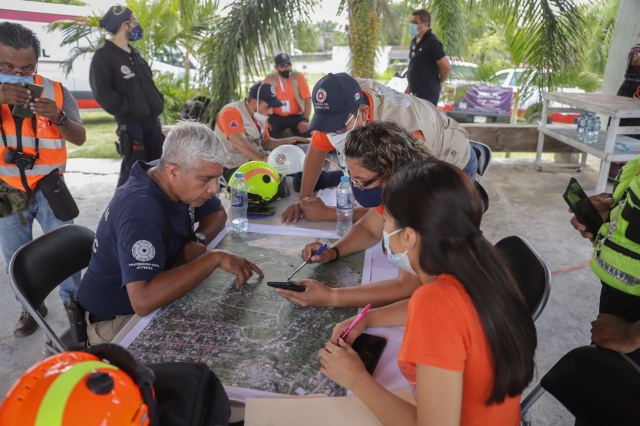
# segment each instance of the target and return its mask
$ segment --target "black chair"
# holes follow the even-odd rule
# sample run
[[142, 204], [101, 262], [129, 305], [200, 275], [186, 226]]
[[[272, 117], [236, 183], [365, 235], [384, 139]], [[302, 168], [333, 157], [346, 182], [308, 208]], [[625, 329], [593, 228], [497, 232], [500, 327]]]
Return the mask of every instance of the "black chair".
[[491, 165], [492, 159], [492, 152], [490, 148], [486, 145], [482, 143], [474, 141], [469, 141], [470, 145], [474, 150], [476, 154], [478, 162], [477, 175], [477, 181], [481, 182], [488, 171]]
[[47, 296], [63, 281], [67, 278], [87, 267], [90, 261], [95, 234], [88, 228], [78, 225], [64, 225], [29, 242], [16, 251], [11, 260], [9, 269], [11, 285], [17, 297], [44, 331], [45, 335], [45, 355], [84, 348], [72, 339], [70, 329], [66, 330], [59, 336], [54, 332], [37, 310], [42, 304]]
[[538, 318], [546, 305], [550, 294], [552, 279], [551, 273], [549, 267], [536, 251], [524, 238], [517, 236], [510, 236], [504, 238], [496, 243], [495, 245], [508, 260], [515, 278], [524, 296], [534, 321]]
[[552, 395], [584, 426], [635, 426], [640, 425], [640, 405], [637, 400], [640, 395], [640, 368], [626, 356], [616, 352], [592, 345], [575, 348], [561, 358], [541, 380], [539, 385], [521, 402], [523, 426], [531, 426], [531, 418], [529, 410], [546, 390]]

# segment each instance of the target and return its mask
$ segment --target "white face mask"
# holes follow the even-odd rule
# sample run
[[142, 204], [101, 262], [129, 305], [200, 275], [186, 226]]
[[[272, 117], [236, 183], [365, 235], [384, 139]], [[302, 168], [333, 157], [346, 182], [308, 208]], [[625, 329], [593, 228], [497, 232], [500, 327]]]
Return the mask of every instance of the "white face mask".
[[408, 257], [408, 253], [410, 249], [403, 253], [397, 254], [393, 254], [390, 247], [389, 240], [390, 236], [398, 233], [405, 228], [401, 228], [389, 234], [385, 231], [383, 231], [383, 247], [385, 248], [389, 262], [395, 266], [417, 276], [417, 273], [413, 269], [411, 265]]
[[[347, 130], [343, 133], [327, 133], [327, 137], [332, 145], [341, 155], [344, 151], [347, 136], [354, 128]], [[354, 126], [358, 119], [360, 110], [359, 110], [355, 117]], [[352, 119], [349, 119], [344, 127], [347, 129]]]
[[254, 111], [254, 118], [263, 129], [265, 127], [268, 120], [269, 116], [262, 114], [256, 111], [255, 113]]
[[257, 121], [261, 128], [265, 129], [269, 116], [263, 114], [259, 112], [259, 106], [260, 98], [259, 100], [260, 90], [263, 84], [261, 84], [258, 89], [257, 95], [256, 110], [254, 113], [254, 119]]

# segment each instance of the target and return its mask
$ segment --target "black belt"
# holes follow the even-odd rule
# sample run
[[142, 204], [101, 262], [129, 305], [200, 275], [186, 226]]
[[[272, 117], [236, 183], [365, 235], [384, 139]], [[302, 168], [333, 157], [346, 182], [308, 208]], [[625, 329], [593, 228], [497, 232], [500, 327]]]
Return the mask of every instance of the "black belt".
[[99, 315], [91, 313], [89, 313], [89, 320], [91, 323], [95, 323], [105, 321], [110, 321], [115, 319], [117, 317], [114, 315], [107, 316], [103, 315]]

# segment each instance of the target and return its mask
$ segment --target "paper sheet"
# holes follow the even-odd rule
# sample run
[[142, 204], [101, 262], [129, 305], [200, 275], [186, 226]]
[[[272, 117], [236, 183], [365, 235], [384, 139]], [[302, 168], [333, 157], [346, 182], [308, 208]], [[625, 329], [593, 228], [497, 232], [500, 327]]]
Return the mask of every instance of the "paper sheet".
[[[324, 426], [328, 425], [335, 426], [381, 426], [380, 422], [361, 400], [353, 396], [345, 397], [321, 398], [302, 398], [298, 397], [282, 398], [248, 398], [246, 402], [245, 415], [245, 426]], [[403, 399], [415, 404], [413, 394], [410, 389], [393, 392]]]

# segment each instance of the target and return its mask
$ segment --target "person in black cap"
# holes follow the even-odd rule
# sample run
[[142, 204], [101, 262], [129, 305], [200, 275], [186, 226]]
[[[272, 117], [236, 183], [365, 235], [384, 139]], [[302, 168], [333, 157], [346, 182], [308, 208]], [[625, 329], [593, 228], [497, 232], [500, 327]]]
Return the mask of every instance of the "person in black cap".
[[[415, 138], [424, 142], [437, 157], [462, 169], [474, 181], [478, 165], [477, 159], [469, 144], [468, 134], [463, 127], [425, 100], [406, 94], [400, 93], [370, 79], [356, 79], [345, 73], [330, 74], [318, 81], [313, 90], [312, 99], [314, 107], [314, 115], [309, 127], [309, 131], [316, 131], [312, 137], [310, 146], [306, 154], [298, 202], [291, 205], [283, 214], [281, 218], [282, 222], [296, 222], [302, 217], [311, 216], [303, 212], [302, 200], [309, 198], [321, 172], [327, 153], [334, 149], [342, 155], [348, 133], [353, 130], [373, 121], [392, 121], [410, 133]], [[364, 208], [376, 207], [381, 203], [372, 199], [367, 192], [368, 188], [354, 188], [354, 196]], [[354, 222], [365, 215], [367, 209], [355, 209], [354, 214]], [[314, 203], [314, 208], [323, 208], [322, 203]], [[335, 210], [332, 216], [327, 220], [335, 220]]]
[[264, 82], [270, 84], [276, 88], [276, 94], [279, 100], [283, 103], [283, 107], [275, 108], [273, 114], [269, 117], [269, 121], [271, 132], [274, 136], [278, 136], [287, 129], [290, 129], [294, 136], [310, 137], [309, 126], [309, 118], [311, 111], [311, 93], [307, 82], [303, 74], [296, 71], [292, 71], [292, 66], [290, 58], [286, 53], [281, 53], [275, 56], [275, 66], [277, 73], [271, 73], [265, 78]]
[[112, 6], [100, 21], [100, 26], [114, 35], [94, 53], [90, 68], [90, 85], [96, 100], [103, 109], [114, 116], [118, 126], [116, 132], [119, 138], [115, 146], [122, 158], [122, 162], [117, 187], [123, 185], [128, 178], [133, 165], [137, 160], [152, 161], [160, 158], [164, 141], [159, 115], [164, 111], [164, 97], [155, 86], [150, 68], [137, 50], [129, 45], [130, 41], [139, 41], [143, 36], [143, 29], [130, 9], [122, 6]]
[[255, 83], [250, 89], [247, 98], [227, 104], [220, 112], [216, 118], [215, 133], [222, 141], [229, 154], [229, 159], [224, 165], [223, 177], [228, 181], [238, 167], [247, 162], [253, 160], [267, 162], [267, 151], [286, 144], [307, 143], [308, 139], [296, 136], [282, 139], [271, 138], [267, 121], [274, 108], [282, 107], [283, 103], [276, 97], [276, 88], [267, 83]]

